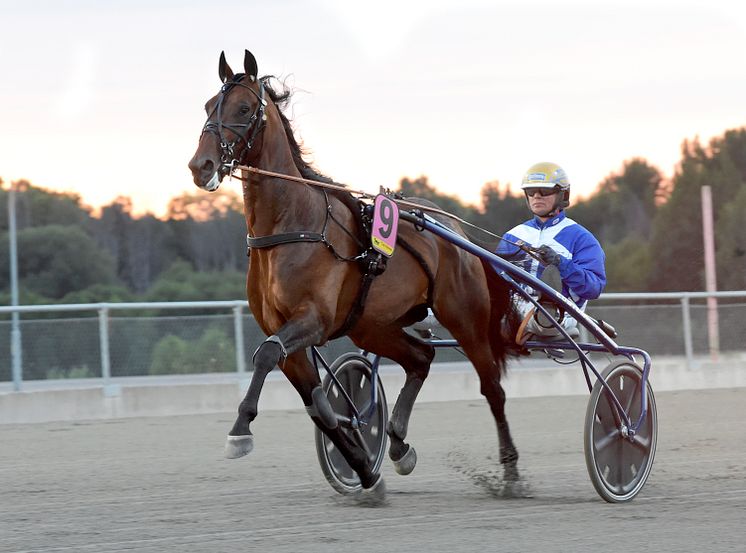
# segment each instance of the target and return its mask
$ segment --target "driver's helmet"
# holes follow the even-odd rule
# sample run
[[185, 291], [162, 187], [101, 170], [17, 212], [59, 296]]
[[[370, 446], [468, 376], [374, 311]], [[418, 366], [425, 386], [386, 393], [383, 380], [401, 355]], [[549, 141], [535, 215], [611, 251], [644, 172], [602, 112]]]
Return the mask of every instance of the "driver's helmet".
[[541, 162], [533, 165], [528, 169], [522, 180], [521, 189], [524, 190], [528, 188], [555, 188], [564, 192], [560, 197], [558, 207], [562, 209], [569, 207], [570, 183], [565, 172], [559, 165], [549, 162]]

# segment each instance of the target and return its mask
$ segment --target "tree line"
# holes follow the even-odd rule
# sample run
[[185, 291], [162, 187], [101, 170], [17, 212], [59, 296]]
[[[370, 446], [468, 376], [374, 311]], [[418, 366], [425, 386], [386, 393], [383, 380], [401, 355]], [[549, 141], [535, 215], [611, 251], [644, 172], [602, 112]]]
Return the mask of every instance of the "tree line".
[[[95, 214], [75, 194], [52, 192], [22, 181], [16, 184], [16, 208], [20, 304], [144, 301], [175, 301], [239, 299], [245, 296], [245, 274], [248, 264], [245, 247], [245, 224], [240, 200], [229, 192], [217, 192], [211, 195], [188, 194], [172, 199], [165, 220], [149, 215], [133, 217], [131, 201], [121, 196]], [[6, 186], [0, 192], [0, 264], [7, 268], [9, 264], [7, 207], [8, 191]], [[9, 304], [9, 271], [0, 271], [0, 302]]]
[[[134, 216], [129, 198], [120, 197], [94, 214], [76, 194], [52, 192], [23, 181], [16, 183], [20, 300], [21, 304], [242, 299], [245, 295], [245, 275], [248, 262], [245, 245], [246, 230], [241, 199], [230, 191], [187, 194], [171, 199], [166, 217]], [[607, 176], [589, 198], [581, 200], [574, 194], [567, 214], [597, 235], [607, 255], [608, 291], [696, 291], [705, 289], [700, 191], [703, 185], [712, 186], [719, 289], [746, 290], [746, 128], [729, 130], [704, 145], [697, 139], [683, 142], [680, 159], [672, 179], [665, 179], [659, 170], [640, 157], [625, 161], [620, 170]], [[425, 197], [465, 220], [498, 235], [529, 217], [525, 201], [518, 188], [491, 181], [481, 189], [482, 205], [466, 205], [457, 197], [439, 193], [424, 176], [415, 179], [403, 178], [394, 189], [406, 196]], [[0, 267], [9, 267], [7, 204], [8, 183], [0, 184]], [[9, 271], [0, 271], [0, 303], [10, 304]], [[489, 247], [496, 247], [498, 238], [467, 228], [471, 237]]]
[[[701, 188], [708, 184], [712, 189], [715, 236], [717, 284], [719, 290], [746, 290], [746, 127], [727, 131], [704, 145], [697, 139], [684, 141], [681, 148], [681, 158], [671, 179], [665, 179], [659, 170], [641, 157], [624, 161], [620, 170], [607, 176], [591, 196], [581, 201], [573, 194], [567, 214], [595, 234], [606, 252], [607, 292], [662, 292], [701, 291], [705, 289], [704, 247], [702, 225]], [[482, 190], [482, 205], [479, 209], [461, 203], [456, 197], [440, 194], [422, 177], [414, 180], [403, 179], [400, 186], [405, 195], [416, 195], [430, 199], [466, 220], [499, 235], [528, 217], [529, 213], [520, 191], [498, 182], [487, 183]], [[472, 237], [496, 248], [497, 239], [466, 229]]]

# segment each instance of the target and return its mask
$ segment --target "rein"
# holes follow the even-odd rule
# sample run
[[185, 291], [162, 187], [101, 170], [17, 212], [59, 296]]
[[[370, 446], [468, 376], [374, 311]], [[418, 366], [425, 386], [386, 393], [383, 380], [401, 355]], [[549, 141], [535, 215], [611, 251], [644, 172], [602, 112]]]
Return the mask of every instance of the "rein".
[[[356, 298], [341, 327], [331, 334], [330, 340], [344, 336], [358, 321], [363, 311], [370, 287], [375, 277], [385, 270], [386, 262], [381, 253], [376, 252], [371, 248], [365, 248], [361, 254], [351, 257], [342, 257], [326, 237], [326, 231], [329, 221], [333, 221], [357, 242], [359, 246], [363, 247], [362, 243], [334, 218], [326, 190], [341, 191], [367, 199], [375, 199], [374, 195], [363, 191], [351, 189], [341, 184], [332, 182], [328, 183], [251, 167], [230, 163], [229, 176], [246, 183], [251, 179], [233, 174], [238, 170], [297, 183], [305, 184], [322, 189], [327, 203], [326, 217], [321, 233], [301, 231], [258, 237], [247, 236], [249, 251], [253, 248], [269, 248], [281, 244], [303, 242], [322, 242], [339, 261], [356, 261], [362, 264], [362, 283]], [[533, 249], [520, 242], [513, 242], [470, 223], [457, 216], [438, 208], [429, 207], [395, 197], [391, 199], [399, 205], [411, 207], [417, 210], [440, 214], [514, 245], [532, 257], [538, 259]], [[413, 247], [399, 238], [402, 246], [420, 263], [428, 278], [428, 305], [432, 306], [434, 277], [427, 264]]]
[[[327, 183], [265, 170], [249, 166], [238, 165], [232, 167], [230, 176], [245, 183], [249, 180], [235, 174], [235, 170], [241, 170], [256, 174], [327, 189], [345, 192], [367, 199], [374, 199], [375, 195], [359, 190], [351, 189], [341, 183]], [[499, 240], [515, 246], [533, 258], [540, 261], [535, 249], [521, 242], [514, 242], [471, 223], [453, 214], [438, 208], [423, 205], [408, 201], [406, 199], [393, 197], [393, 199], [398, 205], [408, 207], [441, 215], [457, 221], [464, 225], [475, 229]]]

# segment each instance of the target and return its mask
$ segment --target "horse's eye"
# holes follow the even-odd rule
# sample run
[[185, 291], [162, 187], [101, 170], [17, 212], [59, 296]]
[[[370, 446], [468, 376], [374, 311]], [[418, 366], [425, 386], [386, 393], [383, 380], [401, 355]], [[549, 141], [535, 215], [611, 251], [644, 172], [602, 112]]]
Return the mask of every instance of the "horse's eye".
[[247, 115], [250, 111], [250, 107], [247, 105], [242, 105], [240, 108], [240, 114], [243, 115]]

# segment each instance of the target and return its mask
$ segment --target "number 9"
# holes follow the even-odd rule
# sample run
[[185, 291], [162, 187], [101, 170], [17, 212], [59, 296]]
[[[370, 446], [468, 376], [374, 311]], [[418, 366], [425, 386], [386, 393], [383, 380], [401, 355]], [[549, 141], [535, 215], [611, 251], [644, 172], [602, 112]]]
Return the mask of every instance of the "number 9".
[[381, 202], [380, 209], [380, 220], [382, 225], [378, 230], [383, 238], [389, 238], [393, 229], [393, 210], [392, 201], [385, 199]]

